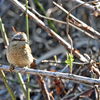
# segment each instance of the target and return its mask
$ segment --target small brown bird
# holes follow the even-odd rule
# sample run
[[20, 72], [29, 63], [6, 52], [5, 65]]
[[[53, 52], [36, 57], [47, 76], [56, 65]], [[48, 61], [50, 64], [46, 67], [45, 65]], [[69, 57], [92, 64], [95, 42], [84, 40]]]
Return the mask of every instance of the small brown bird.
[[7, 58], [8, 62], [12, 65], [10, 66], [23, 67], [29, 66], [32, 62], [33, 62], [34, 58], [31, 53], [31, 49], [28, 43], [27, 42], [27, 37], [25, 33], [23, 32], [17, 32], [12, 38], [12, 39], [8, 47], [7, 48]]

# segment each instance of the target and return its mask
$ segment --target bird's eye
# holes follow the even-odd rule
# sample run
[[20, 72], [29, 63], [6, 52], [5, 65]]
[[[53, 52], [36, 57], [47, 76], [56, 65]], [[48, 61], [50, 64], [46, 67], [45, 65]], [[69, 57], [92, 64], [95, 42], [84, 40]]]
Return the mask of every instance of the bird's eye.
[[25, 41], [25, 39], [21, 39], [18, 41]]
[[12, 39], [12, 41], [25, 41], [25, 39]]

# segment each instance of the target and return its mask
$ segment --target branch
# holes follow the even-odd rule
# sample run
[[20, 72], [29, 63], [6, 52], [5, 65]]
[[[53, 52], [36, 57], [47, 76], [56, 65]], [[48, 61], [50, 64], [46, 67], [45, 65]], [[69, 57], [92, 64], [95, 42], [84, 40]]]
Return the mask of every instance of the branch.
[[[69, 0], [76, 3], [83, 4], [85, 5], [82, 5], [82, 6], [92, 10], [95, 11], [99, 12], [100, 14], [100, 9], [92, 5], [88, 4], [89, 3], [84, 4], [85, 2], [84, 2], [80, 0]], [[93, 1], [91, 2], [95, 2], [95, 3], [100, 1]]]
[[[90, 78], [82, 76], [72, 74], [66, 73], [54, 72], [42, 70], [38, 70], [32, 69], [27, 68], [26, 70], [23, 68], [16, 67], [13, 71], [12, 69], [12, 72], [18, 72], [27, 74], [38, 75], [46, 76], [58, 78], [65, 79], [67, 79], [75, 81], [77, 84], [77, 81], [83, 83], [87, 83], [93, 85], [100, 85], [100, 80], [98, 79]], [[10, 71], [10, 67], [6, 65], [0, 65], [0, 70], [7, 71], [11, 72]]]
[[38, 81], [41, 88], [44, 99], [45, 100], [50, 100], [50, 96], [45, 83], [43, 77], [44, 76], [36, 75]]

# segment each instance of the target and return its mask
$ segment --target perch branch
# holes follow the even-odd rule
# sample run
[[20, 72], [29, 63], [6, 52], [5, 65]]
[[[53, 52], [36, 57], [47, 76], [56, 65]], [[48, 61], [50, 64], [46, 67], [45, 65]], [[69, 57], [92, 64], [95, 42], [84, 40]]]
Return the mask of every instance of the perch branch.
[[[42, 70], [38, 70], [32, 69], [27, 68], [26, 70], [23, 68], [16, 67], [13, 71], [12, 69], [12, 72], [18, 72], [27, 74], [38, 75], [46, 76], [58, 78], [71, 80], [76, 81], [77, 84], [77, 81], [83, 83], [85, 83], [93, 85], [100, 85], [100, 80], [98, 79], [90, 78], [82, 76], [72, 74], [66, 73], [54, 72]], [[0, 70], [6, 71], [10, 71], [10, 67], [6, 65], [0, 65]]]

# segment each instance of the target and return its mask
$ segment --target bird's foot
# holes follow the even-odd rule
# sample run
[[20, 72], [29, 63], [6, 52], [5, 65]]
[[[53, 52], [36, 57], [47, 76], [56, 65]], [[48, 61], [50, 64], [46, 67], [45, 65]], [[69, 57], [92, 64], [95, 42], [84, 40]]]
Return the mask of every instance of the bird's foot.
[[24, 66], [24, 71], [25, 73], [28, 68], [28, 66], [27, 66], [25, 68]]
[[11, 63], [10, 65], [10, 72], [13, 72], [14, 68], [14, 67]]

